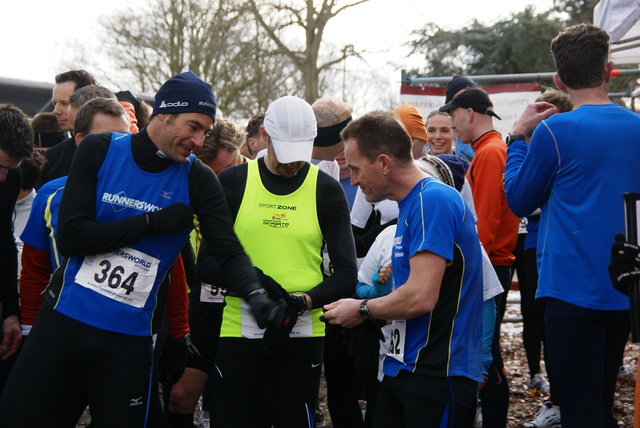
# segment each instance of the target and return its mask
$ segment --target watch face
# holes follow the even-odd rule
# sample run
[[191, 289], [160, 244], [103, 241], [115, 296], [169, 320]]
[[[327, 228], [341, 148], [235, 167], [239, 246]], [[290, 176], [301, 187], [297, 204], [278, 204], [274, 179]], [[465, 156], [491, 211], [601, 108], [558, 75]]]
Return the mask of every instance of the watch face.
[[518, 134], [514, 134], [512, 135], [507, 135], [507, 136], [505, 140], [506, 145], [509, 146], [514, 142], [520, 140], [526, 141], [524, 140], [526, 140], [524, 135]]
[[363, 301], [360, 306], [359, 309], [359, 314], [362, 318], [367, 319], [371, 317], [371, 313], [370, 312], [366, 306], [366, 301]]

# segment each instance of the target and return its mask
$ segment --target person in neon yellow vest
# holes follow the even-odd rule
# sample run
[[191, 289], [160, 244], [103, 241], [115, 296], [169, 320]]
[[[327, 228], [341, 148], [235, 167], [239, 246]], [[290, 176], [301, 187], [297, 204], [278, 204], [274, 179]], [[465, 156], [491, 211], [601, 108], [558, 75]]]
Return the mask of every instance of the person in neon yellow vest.
[[[267, 110], [261, 132], [267, 143], [267, 154], [262, 158], [227, 169], [219, 175], [233, 219], [235, 232], [252, 262], [261, 272], [262, 280], [271, 298], [280, 298], [287, 307], [288, 316], [281, 326], [265, 330], [258, 327], [244, 303], [232, 294], [227, 296], [215, 365], [221, 377], [211, 416], [212, 427], [255, 427], [257, 417], [264, 417], [258, 406], [264, 401], [265, 390], [273, 397], [275, 425], [281, 427], [304, 427], [313, 425], [313, 416], [317, 405], [322, 362], [325, 327], [319, 320], [322, 305], [353, 294], [357, 280], [355, 249], [350, 225], [348, 204], [340, 183], [309, 163], [317, 130], [314, 112], [307, 102], [297, 97], [285, 96], [273, 102]], [[323, 241], [327, 242], [332, 271], [328, 276], [323, 275], [321, 252]], [[203, 242], [199, 260], [206, 263], [209, 243]]]

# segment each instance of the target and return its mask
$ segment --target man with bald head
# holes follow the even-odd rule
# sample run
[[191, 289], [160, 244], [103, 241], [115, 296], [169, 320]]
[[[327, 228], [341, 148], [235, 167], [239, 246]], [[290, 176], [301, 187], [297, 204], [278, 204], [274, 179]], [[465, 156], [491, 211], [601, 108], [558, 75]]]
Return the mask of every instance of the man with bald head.
[[328, 96], [324, 96], [313, 103], [312, 107], [316, 118], [318, 130], [318, 134], [314, 140], [311, 163], [319, 167], [320, 169], [339, 181], [340, 169], [336, 161], [336, 157], [342, 152], [344, 146], [340, 135], [341, 130], [351, 121], [351, 116], [353, 108], [345, 103]]

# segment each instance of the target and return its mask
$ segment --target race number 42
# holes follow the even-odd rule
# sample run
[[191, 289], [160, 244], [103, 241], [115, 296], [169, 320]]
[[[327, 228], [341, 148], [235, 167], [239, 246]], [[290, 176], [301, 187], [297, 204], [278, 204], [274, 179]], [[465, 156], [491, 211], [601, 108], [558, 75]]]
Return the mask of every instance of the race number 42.
[[404, 354], [406, 334], [406, 320], [394, 320], [391, 325], [392, 327], [389, 344], [387, 351], [388, 356], [397, 360], [404, 363]]

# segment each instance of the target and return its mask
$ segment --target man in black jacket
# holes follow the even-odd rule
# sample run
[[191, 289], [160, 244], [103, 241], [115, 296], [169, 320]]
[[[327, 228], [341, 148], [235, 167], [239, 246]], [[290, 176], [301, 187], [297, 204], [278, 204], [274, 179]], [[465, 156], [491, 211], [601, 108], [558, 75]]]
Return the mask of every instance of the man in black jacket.
[[2, 341], [0, 345], [0, 357], [3, 361], [16, 352], [21, 339], [17, 279], [17, 251], [13, 234], [13, 212], [22, 181], [22, 172], [18, 167], [24, 158], [30, 157], [33, 149], [33, 133], [27, 116], [18, 108], [10, 104], [1, 104], [0, 109], [0, 298], [2, 322]]

